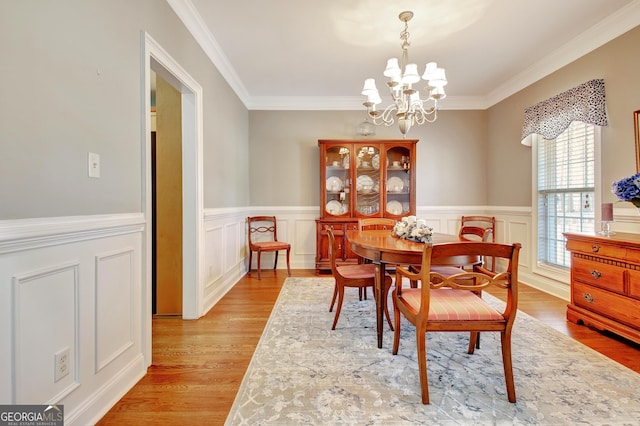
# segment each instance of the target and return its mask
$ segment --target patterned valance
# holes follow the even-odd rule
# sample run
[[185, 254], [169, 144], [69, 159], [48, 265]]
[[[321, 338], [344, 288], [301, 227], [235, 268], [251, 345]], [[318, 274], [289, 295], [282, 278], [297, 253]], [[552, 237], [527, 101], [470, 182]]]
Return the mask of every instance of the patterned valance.
[[526, 145], [530, 145], [530, 135], [537, 134], [548, 140], [554, 139], [569, 127], [572, 121], [580, 121], [590, 124], [601, 126], [607, 125], [607, 119], [605, 103], [605, 87], [603, 79], [594, 79], [525, 109], [524, 121], [521, 142]]

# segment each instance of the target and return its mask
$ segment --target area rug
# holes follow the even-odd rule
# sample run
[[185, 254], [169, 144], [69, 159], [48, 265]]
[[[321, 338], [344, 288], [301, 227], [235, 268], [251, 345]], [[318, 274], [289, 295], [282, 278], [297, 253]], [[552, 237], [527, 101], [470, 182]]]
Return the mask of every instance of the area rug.
[[[507, 401], [498, 333], [483, 333], [480, 347], [473, 355], [467, 355], [468, 333], [427, 333], [427, 360], [431, 405], [422, 405], [417, 369], [414, 327], [403, 321], [399, 355], [391, 355], [392, 333], [385, 324], [383, 348], [377, 348], [373, 297], [359, 302], [356, 289], [347, 289], [342, 311], [336, 330], [331, 330], [333, 313], [328, 312], [333, 290], [333, 278], [287, 278], [244, 378], [226, 422], [227, 425], [288, 425], [301, 424], [334, 425], [390, 425], [413, 424], [450, 425], [640, 425], [640, 375], [579, 343], [519, 311], [514, 325], [512, 346], [517, 403]], [[504, 306], [497, 298], [484, 294], [490, 304]]]

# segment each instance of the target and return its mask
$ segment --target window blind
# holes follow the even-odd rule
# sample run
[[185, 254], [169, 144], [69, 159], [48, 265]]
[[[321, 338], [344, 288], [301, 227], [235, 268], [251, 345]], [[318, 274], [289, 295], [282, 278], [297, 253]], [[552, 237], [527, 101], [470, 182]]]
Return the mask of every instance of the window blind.
[[573, 123], [554, 140], [538, 139], [537, 207], [538, 211], [538, 260], [543, 263], [563, 267], [570, 267], [569, 253], [566, 251], [563, 233], [569, 231], [593, 231], [595, 226], [594, 196], [595, 192], [595, 147], [594, 136], [595, 126], [578, 121]]

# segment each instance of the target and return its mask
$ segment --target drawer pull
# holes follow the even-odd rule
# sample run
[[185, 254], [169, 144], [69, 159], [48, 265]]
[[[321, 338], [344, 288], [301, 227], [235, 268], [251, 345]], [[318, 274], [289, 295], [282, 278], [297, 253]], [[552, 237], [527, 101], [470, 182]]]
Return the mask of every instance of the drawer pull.
[[595, 299], [591, 294], [587, 293], [583, 295], [584, 299], [589, 303], [591, 303], [595, 302]]
[[593, 244], [591, 249], [592, 249], [593, 254], [594, 253], [598, 253], [600, 249], [600, 246], [595, 244]]
[[592, 270], [590, 273], [594, 279], [598, 279], [601, 278], [602, 274], [602, 273], [597, 270]]

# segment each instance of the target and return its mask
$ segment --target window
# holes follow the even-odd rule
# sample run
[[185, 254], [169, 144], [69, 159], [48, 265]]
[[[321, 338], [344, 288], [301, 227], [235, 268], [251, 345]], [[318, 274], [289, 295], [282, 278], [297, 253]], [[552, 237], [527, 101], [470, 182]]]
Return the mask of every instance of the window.
[[596, 126], [578, 121], [573, 121], [568, 128], [555, 139], [551, 140], [537, 138], [537, 188], [538, 262], [546, 265], [566, 268], [570, 268], [570, 254], [566, 250], [566, 241], [563, 235], [564, 231], [582, 232], [595, 231], [595, 142]]

